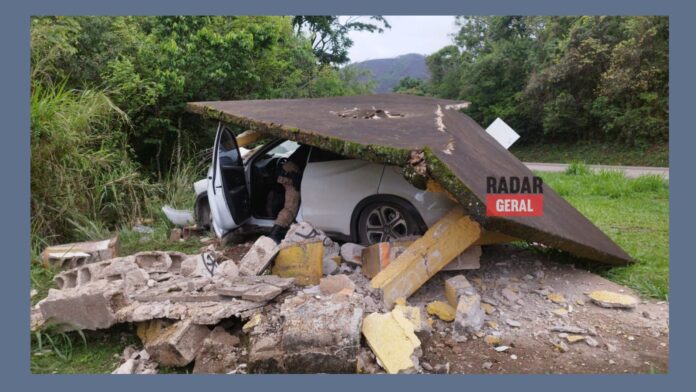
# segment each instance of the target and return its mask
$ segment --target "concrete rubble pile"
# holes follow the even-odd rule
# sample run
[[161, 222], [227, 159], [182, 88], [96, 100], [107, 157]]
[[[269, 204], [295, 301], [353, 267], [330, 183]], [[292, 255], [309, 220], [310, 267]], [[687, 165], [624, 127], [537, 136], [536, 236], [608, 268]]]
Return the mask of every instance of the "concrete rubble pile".
[[[523, 304], [522, 287], [529, 291], [527, 283], [505, 280], [493, 292], [474, 274], [465, 276], [461, 271], [479, 269], [480, 246], [472, 247], [451, 262], [452, 267], [409, 298], [399, 298], [392, 303], [383, 301], [382, 292], [371, 284], [371, 280], [401, 254], [412, 240], [363, 246], [347, 242], [340, 246], [307, 222], [292, 225], [285, 240], [278, 244], [262, 235], [239, 261], [227, 258], [210, 246], [197, 255], [153, 251], [87, 263], [58, 273], [54, 278], [55, 286], [32, 310], [32, 329], [57, 323], [64, 329], [105, 329], [119, 323], [134, 323], [143, 348], [127, 348], [114, 374], [155, 374], [159, 366], [188, 368], [194, 373], [388, 373], [449, 372], [449, 364], [433, 365], [424, 360], [423, 339], [431, 345], [433, 337], [444, 337], [458, 344], [480, 338], [493, 352], [510, 353], [509, 331], [519, 330], [521, 323], [508, 315]], [[553, 334], [552, 347], [560, 352], [569, 351], [569, 345], [580, 340], [593, 347], [600, 345], [593, 330], [558, 322], [548, 330]], [[636, 306], [635, 298], [608, 291], [594, 291], [586, 294], [597, 307], [631, 309]], [[563, 294], [542, 288], [539, 295], [557, 319], [564, 321], [572, 308]], [[531, 288], [531, 279], [544, 280], [543, 272], [524, 278]]]

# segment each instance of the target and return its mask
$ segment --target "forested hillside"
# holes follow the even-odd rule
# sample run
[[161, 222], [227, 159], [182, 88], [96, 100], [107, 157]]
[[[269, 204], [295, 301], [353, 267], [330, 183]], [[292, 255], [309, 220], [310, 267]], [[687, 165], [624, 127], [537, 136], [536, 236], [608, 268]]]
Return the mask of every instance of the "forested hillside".
[[452, 45], [443, 48], [426, 58], [431, 77], [427, 84], [406, 78], [397, 87], [397, 91], [466, 100], [472, 103], [467, 113], [484, 126], [500, 116], [521, 134], [523, 143], [611, 142], [644, 148], [654, 144], [665, 145], [668, 139], [668, 47], [669, 29], [668, 18], [655, 16], [618, 17], [612, 16], [552, 17], [506, 16], [483, 17], [457, 17], [458, 32]]
[[350, 65], [359, 69], [369, 71], [369, 79], [365, 76], [365, 80], [371, 80], [375, 82], [375, 92], [380, 93], [390, 93], [399, 82], [402, 79], [406, 77], [426, 81], [429, 77], [429, 72], [426, 63], [426, 56], [419, 54], [412, 53], [390, 58], [368, 60], [351, 64]]

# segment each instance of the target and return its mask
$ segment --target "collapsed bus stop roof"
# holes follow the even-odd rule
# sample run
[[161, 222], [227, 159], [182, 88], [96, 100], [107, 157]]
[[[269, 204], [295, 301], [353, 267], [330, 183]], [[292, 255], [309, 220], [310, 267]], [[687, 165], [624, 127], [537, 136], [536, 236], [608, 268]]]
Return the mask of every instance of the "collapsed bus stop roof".
[[188, 103], [187, 110], [207, 117], [261, 132], [329, 150], [346, 156], [405, 167], [405, 177], [410, 178], [409, 171], [414, 151], [423, 155], [425, 160], [426, 175], [436, 181], [455, 197], [471, 216], [487, 229], [566, 251], [580, 257], [611, 264], [622, 264], [633, 262], [632, 258], [598, 228], [547, 185], [543, 185], [544, 205], [543, 216], [529, 217], [490, 217], [486, 215], [486, 177], [534, 176], [532, 172], [512, 154], [504, 148], [478, 124], [459, 110], [462, 106], [462, 102], [432, 98], [393, 94], [303, 99], [251, 100]]

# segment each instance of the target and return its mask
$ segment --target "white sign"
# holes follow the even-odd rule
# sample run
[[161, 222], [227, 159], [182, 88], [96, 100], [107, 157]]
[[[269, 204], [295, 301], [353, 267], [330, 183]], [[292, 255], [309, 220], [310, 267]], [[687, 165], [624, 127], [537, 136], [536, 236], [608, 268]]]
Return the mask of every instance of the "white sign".
[[486, 131], [490, 135], [497, 141], [506, 149], [507, 149], [518, 140], [520, 136], [507, 124], [500, 118], [497, 118], [494, 122], [490, 124]]

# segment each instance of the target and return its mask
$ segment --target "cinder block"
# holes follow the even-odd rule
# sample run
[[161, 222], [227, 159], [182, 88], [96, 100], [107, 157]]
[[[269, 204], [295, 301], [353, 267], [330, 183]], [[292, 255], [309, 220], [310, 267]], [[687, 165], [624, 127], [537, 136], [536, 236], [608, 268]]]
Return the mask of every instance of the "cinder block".
[[319, 284], [320, 280], [323, 275], [323, 256], [324, 248], [322, 242], [313, 242], [311, 243], [305, 243], [284, 248], [278, 252], [272, 270], [272, 274], [283, 277], [294, 277], [296, 284], [305, 286]]
[[475, 289], [467, 279], [464, 275], [458, 275], [445, 280], [445, 295], [449, 304], [456, 308], [459, 301], [459, 297], [463, 295], [472, 295], [476, 293]]
[[41, 257], [45, 264], [64, 270], [79, 267], [91, 263], [97, 262], [114, 258], [118, 256], [118, 248], [119, 244], [118, 237], [114, 237], [109, 239], [101, 241], [92, 241], [71, 243], [52, 246], [48, 247], [42, 252]]
[[126, 297], [119, 289], [105, 281], [98, 281], [82, 287], [64, 290], [57, 290], [51, 289], [48, 296], [38, 304], [44, 319], [48, 324], [61, 324], [68, 328], [93, 330], [107, 328], [117, 323], [116, 312], [123, 307], [127, 305], [128, 301]]
[[334, 296], [317, 298], [313, 296], [298, 295], [287, 299], [281, 306], [281, 315], [284, 320], [282, 330], [282, 343], [285, 370], [289, 373], [355, 373], [357, 368], [357, 356], [360, 346], [360, 335], [363, 312], [361, 299], [358, 295]]
[[148, 352], [155, 361], [164, 366], [179, 367], [185, 366], [193, 361], [204, 340], [210, 332], [206, 326], [193, 324], [192, 320], [183, 320], [175, 323], [163, 329], [146, 343], [145, 347]]
[[[372, 278], [389, 265], [394, 260], [404, 252], [415, 240], [406, 240], [402, 241], [386, 242], [374, 244], [365, 248], [362, 254], [362, 271], [368, 278]], [[456, 271], [476, 269], [480, 268], [480, 258], [482, 251], [480, 246], [471, 246], [442, 268], [442, 271]]]
[[239, 269], [240, 275], [249, 276], [260, 275], [266, 269], [278, 252], [279, 248], [275, 241], [269, 237], [265, 236], [261, 236], [256, 241], [242, 259], [239, 265]]

